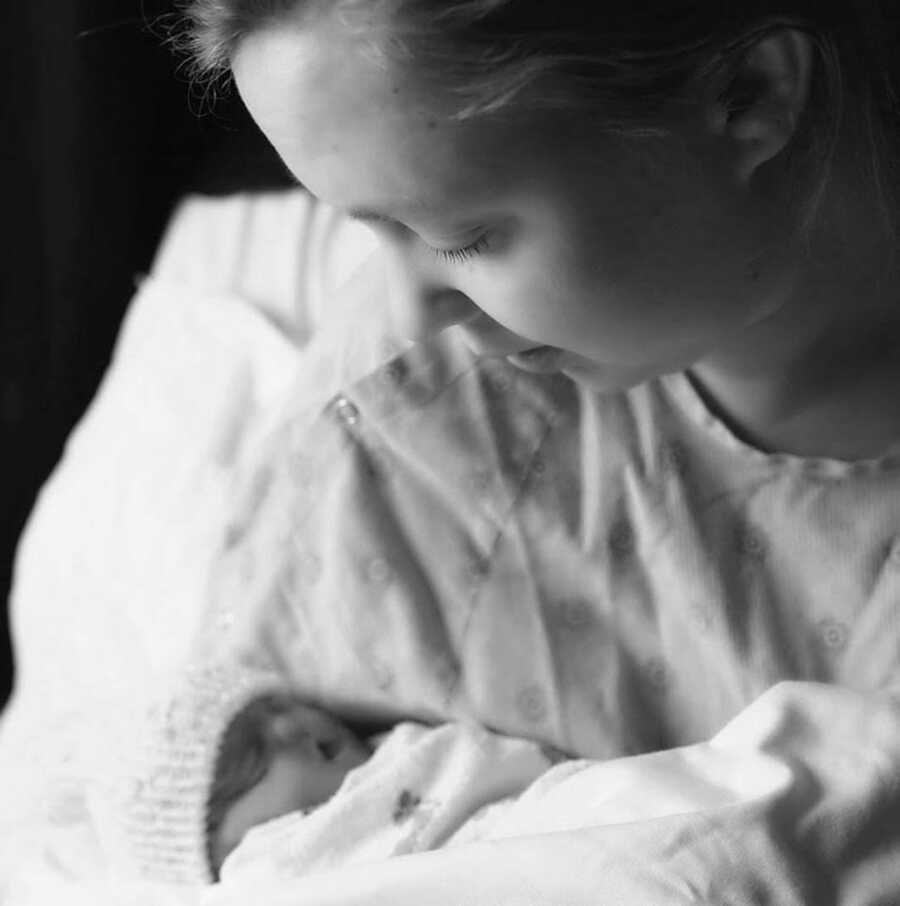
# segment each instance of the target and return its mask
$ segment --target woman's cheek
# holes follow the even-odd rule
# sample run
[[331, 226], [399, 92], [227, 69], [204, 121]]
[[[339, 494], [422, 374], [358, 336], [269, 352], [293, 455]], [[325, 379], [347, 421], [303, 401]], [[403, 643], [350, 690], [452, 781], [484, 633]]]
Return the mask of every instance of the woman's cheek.
[[488, 316], [508, 330], [537, 343], [548, 342], [544, 336], [546, 329], [538, 300], [545, 298], [540, 286], [536, 287], [534, 281], [524, 278], [499, 281], [492, 286], [486, 286], [482, 295], [484, 302], [480, 305]]
[[532, 243], [521, 247], [508, 260], [508, 265], [502, 276], [485, 295], [486, 303], [495, 309], [489, 314], [509, 329], [540, 342], [553, 344], [547, 335], [559, 330], [558, 315], [565, 315], [572, 299], [570, 282], [565, 271], [565, 263], [556, 252], [555, 243]]

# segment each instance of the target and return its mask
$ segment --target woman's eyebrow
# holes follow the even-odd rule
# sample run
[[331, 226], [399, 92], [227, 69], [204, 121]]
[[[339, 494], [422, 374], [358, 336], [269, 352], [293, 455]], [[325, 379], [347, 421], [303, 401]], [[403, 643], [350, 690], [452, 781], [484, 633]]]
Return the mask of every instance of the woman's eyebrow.
[[[345, 214], [351, 219], [367, 223], [383, 223], [396, 226], [403, 226], [402, 222], [394, 218], [367, 207], [353, 207], [345, 210]], [[435, 216], [441, 211], [436, 205], [418, 201], [406, 204], [410, 213], [418, 213], [428, 216]], [[301, 188], [307, 189], [302, 181], [285, 165], [284, 166], [287, 174], [293, 184]]]
[[[394, 218], [388, 216], [371, 209], [363, 207], [348, 208], [344, 213], [351, 219], [363, 222], [372, 223], [385, 223], [395, 225], [400, 225], [400, 222]], [[306, 189], [302, 181], [288, 168], [284, 165], [287, 174], [293, 184], [298, 187]], [[425, 207], [423, 204], [419, 207]]]
[[458, 226], [464, 225], [467, 230], [482, 222], [484, 214], [471, 211], [465, 214], [464, 209], [418, 202], [405, 205], [403, 211], [399, 213], [404, 217], [403, 221], [368, 207], [353, 207], [346, 209], [344, 213], [351, 219], [367, 223], [377, 223], [405, 227], [410, 223], [428, 224], [435, 228], [443, 229], [452, 223]]
[[355, 220], [370, 223], [372, 222], [399, 225], [400, 222], [396, 219], [367, 208], [351, 208], [346, 211], [348, 217]]
[[[383, 207], [389, 207], [397, 211], [398, 215], [408, 219], [418, 219], [432, 221], [443, 220], [456, 214], [456, 206], [431, 200], [411, 199], [406, 199], [395, 205], [386, 203]], [[403, 223], [395, 217], [382, 213], [376, 209], [365, 206], [355, 206], [346, 209], [345, 213], [352, 219], [367, 222], [377, 222], [397, 225]]]

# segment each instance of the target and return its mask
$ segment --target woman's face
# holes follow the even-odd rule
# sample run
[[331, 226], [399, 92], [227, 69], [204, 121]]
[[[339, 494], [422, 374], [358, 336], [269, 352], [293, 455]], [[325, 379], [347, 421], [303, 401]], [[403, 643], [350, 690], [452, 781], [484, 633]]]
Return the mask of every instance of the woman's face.
[[[565, 118], [523, 114], [455, 124], [442, 115], [443, 100], [398, 69], [380, 69], [340, 27], [326, 19], [313, 24], [269, 26], [246, 37], [233, 60], [235, 80], [248, 109], [299, 182], [320, 199], [343, 210], [373, 212], [384, 219], [372, 224], [382, 242], [395, 326], [404, 336], [419, 337], [456, 323], [476, 352], [509, 356], [522, 367], [563, 371], [602, 390], [625, 388], [657, 374], [684, 369], [721, 346], [738, 342], [741, 331], [779, 307], [787, 282], [781, 253], [787, 226], [772, 206], [756, 198], [735, 165], [728, 140], [707, 126], [703, 116], [683, 114], [673, 138], [626, 141], [567, 124]], [[528, 363], [516, 353], [547, 346], [553, 349]]]

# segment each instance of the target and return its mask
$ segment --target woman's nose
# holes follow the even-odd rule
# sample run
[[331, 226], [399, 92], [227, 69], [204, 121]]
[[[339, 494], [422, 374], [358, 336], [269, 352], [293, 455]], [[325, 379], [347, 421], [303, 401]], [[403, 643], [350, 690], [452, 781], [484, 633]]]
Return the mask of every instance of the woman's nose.
[[480, 310], [468, 296], [441, 280], [441, 275], [426, 268], [420, 270], [407, 262], [391, 257], [387, 263], [387, 281], [388, 303], [394, 331], [400, 338], [417, 341], [425, 340], [449, 326], [466, 322], [479, 314]]

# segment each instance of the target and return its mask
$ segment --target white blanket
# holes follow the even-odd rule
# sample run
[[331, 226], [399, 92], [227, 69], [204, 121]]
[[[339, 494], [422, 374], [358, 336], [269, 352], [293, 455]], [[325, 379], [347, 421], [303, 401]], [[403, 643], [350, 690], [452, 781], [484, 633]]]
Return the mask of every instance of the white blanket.
[[327, 872], [345, 870], [402, 855], [493, 840], [624, 823], [703, 809], [713, 810], [771, 797], [790, 787], [790, 772], [775, 759], [730, 746], [734, 728], [707, 745], [649, 754], [638, 759], [617, 759], [604, 762], [585, 759], [565, 760], [553, 766], [552, 754], [532, 741], [501, 737], [476, 726], [451, 723], [432, 728], [404, 721], [384, 736], [371, 760], [351, 773], [331, 800], [311, 814], [290, 813], [252, 829], [222, 867], [223, 888], [240, 885], [265, 885]]
[[524, 790], [551, 767], [551, 762], [538, 743], [495, 735], [478, 726], [452, 722], [434, 727], [403, 721], [382, 737], [374, 756], [347, 776], [344, 783], [329, 801], [308, 815], [292, 813], [253, 828], [221, 867], [222, 884], [266, 883], [274, 880], [300, 878], [330, 870], [346, 869], [393, 857], [486, 838]]

